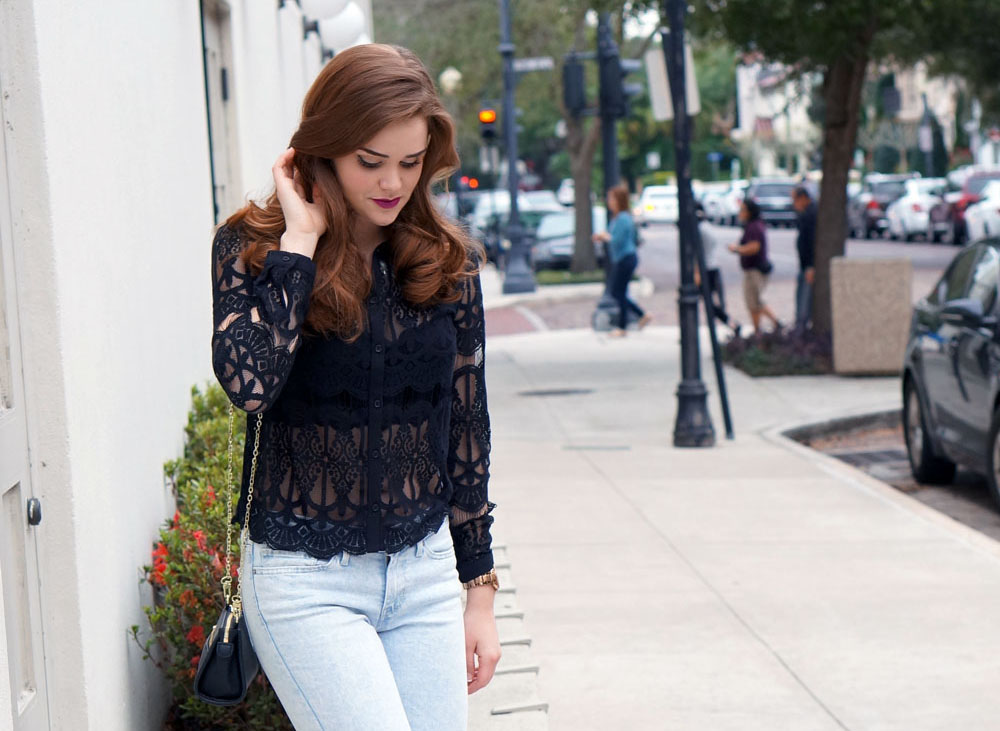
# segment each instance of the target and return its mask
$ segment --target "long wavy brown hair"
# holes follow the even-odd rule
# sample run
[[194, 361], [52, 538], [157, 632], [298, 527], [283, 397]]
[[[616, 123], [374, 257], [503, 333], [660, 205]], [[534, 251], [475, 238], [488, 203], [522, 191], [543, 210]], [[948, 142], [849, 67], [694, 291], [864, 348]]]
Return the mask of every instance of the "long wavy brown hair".
[[[426, 119], [430, 138], [419, 182], [389, 231], [389, 255], [405, 300], [418, 308], [459, 299], [459, 281], [475, 272], [469, 261], [482, 261], [481, 247], [436, 209], [431, 186], [449, 176], [459, 165], [453, 120], [442, 105], [426, 68], [410, 50], [395, 45], [367, 44], [341, 51], [322, 69], [305, 96], [300, 123], [289, 144], [295, 149], [293, 164], [298, 171], [305, 191], [316, 191], [317, 201], [325, 208], [327, 229], [318, 242], [314, 257], [317, 271], [303, 332], [309, 334], [336, 335], [348, 341], [356, 340], [365, 329], [366, 314], [363, 303], [372, 288], [371, 275], [352, 236], [354, 214], [338, 183], [332, 159], [355, 152], [387, 125], [420, 116]], [[245, 246], [240, 255], [245, 266], [254, 276], [261, 271], [267, 252], [278, 248], [286, 224], [276, 193], [272, 193], [261, 206], [252, 201], [228, 218], [225, 224], [240, 229]]]

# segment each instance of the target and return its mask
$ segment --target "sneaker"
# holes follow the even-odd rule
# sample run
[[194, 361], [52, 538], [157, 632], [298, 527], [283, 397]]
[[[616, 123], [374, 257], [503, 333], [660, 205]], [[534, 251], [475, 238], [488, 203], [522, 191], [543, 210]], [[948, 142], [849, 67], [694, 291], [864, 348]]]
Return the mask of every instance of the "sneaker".
[[615, 328], [608, 332], [608, 336], [616, 338], [624, 337], [626, 335], [626, 331], [620, 328]]
[[652, 316], [648, 314], [644, 314], [638, 321], [638, 329], [642, 329], [649, 324], [653, 320]]

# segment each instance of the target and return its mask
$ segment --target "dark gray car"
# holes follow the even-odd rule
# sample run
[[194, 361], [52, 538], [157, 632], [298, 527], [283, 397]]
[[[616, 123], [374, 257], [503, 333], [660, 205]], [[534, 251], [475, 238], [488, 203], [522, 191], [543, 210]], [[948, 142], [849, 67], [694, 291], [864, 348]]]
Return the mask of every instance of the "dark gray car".
[[997, 297], [1000, 274], [1000, 239], [990, 239], [966, 248], [955, 257], [932, 292], [914, 307], [909, 341], [905, 355], [903, 375], [904, 432], [912, 473], [918, 481], [928, 483], [947, 483], [953, 478], [957, 464], [987, 476], [993, 498], [1000, 504], [1000, 326]]

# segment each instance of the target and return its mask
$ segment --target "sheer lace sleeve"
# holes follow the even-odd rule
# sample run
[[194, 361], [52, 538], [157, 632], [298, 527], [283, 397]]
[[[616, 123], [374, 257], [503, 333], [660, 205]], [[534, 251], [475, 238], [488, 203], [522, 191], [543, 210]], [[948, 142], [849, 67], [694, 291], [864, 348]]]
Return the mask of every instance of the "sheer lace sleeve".
[[212, 268], [214, 328], [212, 342], [214, 373], [234, 404], [251, 414], [266, 410], [273, 404], [285, 383], [301, 341], [300, 330], [306, 317], [315, 274], [315, 263], [305, 255], [277, 250], [268, 252], [261, 272], [255, 278], [248, 272], [237, 256], [242, 247], [238, 232], [225, 225], [220, 227], [214, 239]]
[[455, 320], [457, 335], [457, 354], [454, 368], [448, 465], [454, 489], [450, 507], [450, 521], [460, 581], [468, 581], [489, 571], [493, 566], [490, 529], [493, 519], [489, 514], [496, 505], [487, 499], [490, 453], [490, 423], [488, 414], [485, 378], [485, 322], [480, 278], [477, 276], [464, 280], [462, 299], [458, 302]]

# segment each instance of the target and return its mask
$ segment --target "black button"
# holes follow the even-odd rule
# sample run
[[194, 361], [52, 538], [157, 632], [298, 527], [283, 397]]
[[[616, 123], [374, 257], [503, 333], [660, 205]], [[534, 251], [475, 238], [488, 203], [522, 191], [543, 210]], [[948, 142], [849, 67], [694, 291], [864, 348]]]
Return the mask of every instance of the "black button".
[[376, 344], [375, 347], [375, 352], [378, 353], [382, 353], [384, 347], [380, 344]]
[[370, 511], [373, 513], [378, 513], [380, 509], [378, 505], [377, 504], [374, 504], [370, 505]]
[[371, 450], [370, 453], [370, 458], [374, 460], [380, 459], [379, 458], [379, 454], [378, 450]]
[[374, 402], [374, 407], [377, 408], [381, 408], [382, 404], [382, 403], [381, 399], [375, 399]]
[[283, 260], [286, 261], [290, 260], [290, 256], [287, 254], [283, 254], [282, 257]]

